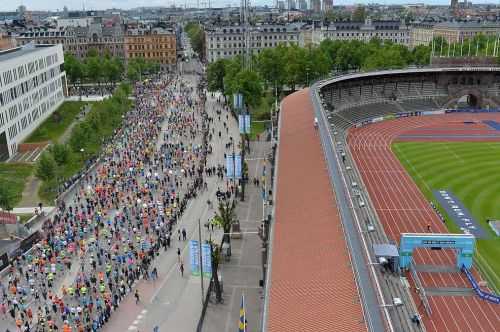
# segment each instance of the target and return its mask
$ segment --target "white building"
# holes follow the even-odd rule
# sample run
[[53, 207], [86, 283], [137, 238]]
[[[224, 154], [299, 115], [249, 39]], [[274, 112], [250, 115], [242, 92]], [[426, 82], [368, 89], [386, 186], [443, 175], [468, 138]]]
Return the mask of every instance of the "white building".
[[[223, 58], [230, 58], [240, 54], [244, 54], [245, 46], [244, 27], [237, 25], [227, 26], [208, 28], [205, 33], [205, 53], [208, 62], [213, 62]], [[283, 25], [275, 24], [266, 24], [251, 26], [249, 35], [250, 41], [250, 50], [252, 54], [258, 54], [262, 49], [269, 48], [274, 48], [280, 44], [289, 45], [298, 44], [301, 24], [290, 24]]]
[[93, 17], [77, 17], [73, 18], [58, 18], [57, 21], [57, 28], [78, 27], [87, 27], [91, 25], [93, 23], [94, 19]]
[[57, 109], [64, 99], [64, 91], [66, 87], [66, 82], [65, 72], [61, 69], [64, 61], [62, 45], [28, 45], [0, 52], [0, 159], [4, 159], [16, 153], [18, 145], [52, 113]]
[[410, 42], [410, 27], [399, 21], [373, 21], [370, 19], [366, 19], [365, 22], [353, 22], [345, 21], [333, 22], [328, 25], [314, 30], [312, 38], [313, 44], [317, 45], [326, 39], [337, 40], [357, 40], [367, 42], [374, 38], [377, 38], [383, 41], [391, 41], [397, 44], [409, 46]]

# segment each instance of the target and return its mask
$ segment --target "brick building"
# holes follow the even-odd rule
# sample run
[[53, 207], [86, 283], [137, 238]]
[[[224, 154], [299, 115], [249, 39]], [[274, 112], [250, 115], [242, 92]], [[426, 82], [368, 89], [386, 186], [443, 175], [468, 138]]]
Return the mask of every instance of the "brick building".
[[155, 28], [151, 29], [132, 29], [128, 30], [124, 38], [124, 55], [126, 61], [139, 57], [159, 63], [163, 68], [172, 68], [176, 63], [176, 36], [173, 31], [160, 28]]

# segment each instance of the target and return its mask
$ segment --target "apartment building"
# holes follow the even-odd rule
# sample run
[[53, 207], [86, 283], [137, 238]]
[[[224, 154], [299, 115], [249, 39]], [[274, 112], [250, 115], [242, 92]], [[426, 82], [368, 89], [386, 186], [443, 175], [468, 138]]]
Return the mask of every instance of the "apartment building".
[[358, 40], [367, 42], [374, 38], [377, 38], [383, 41], [390, 41], [397, 44], [408, 45], [410, 44], [410, 27], [399, 21], [373, 21], [370, 19], [366, 19], [365, 22], [357, 22], [345, 21], [333, 22], [320, 28], [314, 30], [312, 38], [314, 44], [320, 44], [324, 39], [339, 40]]
[[124, 38], [124, 48], [125, 60], [127, 61], [134, 58], [141, 57], [147, 60], [151, 60], [158, 63], [165, 68], [172, 68], [176, 63], [176, 35], [173, 31], [160, 28], [155, 28], [151, 29], [134, 29], [128, 30]]
[[12, 48], [16, 47], [15, 46], [15, 40], [5, 32], [0, 29], [0, 51]]
[[[223, 58], [230, 58], [244, 53], [245, 49], [245, 27], [238, 25], [226, 26], [207, 28], [205, 32], [205, 52], [208, 62], [213, 62]], [[289, 45], [298, 45], [301, 24], [264, 24], [249, 27], [249, 49], [252, 54], [257, 54], [266, 48], [274, 48], [280, 44]]]
[[46, 46], [28, 45], [0, 52], [0, 159], [4, 159], [16, 153], [19, 144], [51, 114], [57, 109], [64, 99], [66, 84], [66, 77], [62, 67], [64, 60], [62, 45]]
[[432, 42], [433, 34], [434, 23], [419, 23], [417, 24], [413, 24], [410, 30], [410, 46], [415, 47], [421, 45], [428, 45]]
[[17, 44], [21, 46], [31, 43], [46, 45], [52, 45], [59, 44], [63, 46], [63, 51], [70, 53], [79, 58], [84, 58], [91, 49], [95, 49], [101, 56], [107, 53], [122, 58], [124, 57], [124, 51], [123, 47], [124, 41], [124, 28], [120, 25], [105, 26], [98, 21], [85, 26], [70, 26], [53, 29], [33, 29], [24, 32], [16, 37]]
[[500, 32], [500, 23], [487, 21], [472, 21], [462, 22], [454, 21], [452, 22], [444, 22], [434, 25], [433, 30], [433, 36], [436, 37], [441, 36], [449, 43], [460, 42], [466, 39], [473, 38], [478, 35], [493, 36], [497, 36]]

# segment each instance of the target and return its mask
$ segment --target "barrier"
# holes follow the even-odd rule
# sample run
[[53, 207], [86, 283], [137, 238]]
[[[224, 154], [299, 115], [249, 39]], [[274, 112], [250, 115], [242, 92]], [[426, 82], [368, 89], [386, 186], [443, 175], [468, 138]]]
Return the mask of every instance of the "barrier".
[[482, 290], [481, 289], [470, 271], [463, 264], [462, 269], [463, 273], [464, 272], [472, 287], [478, 296], [482, 299], [490, 302], [496, 304], [500, 304], [500, 296], [499, 296], [495, 294], [489, 293]]

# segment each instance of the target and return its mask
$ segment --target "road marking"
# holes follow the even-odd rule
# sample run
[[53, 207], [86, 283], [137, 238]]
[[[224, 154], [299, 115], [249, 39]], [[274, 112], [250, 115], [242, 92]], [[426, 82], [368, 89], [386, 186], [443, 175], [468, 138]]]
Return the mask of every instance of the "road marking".
[[138, 320], [134, 320], [133, 323], [133, 325], [136, 325], [140, 322]]
[[128, 327], [128, 329], [129, 331], [138, 330], [137, 326], [134, 326], [132, 325]]
[[148, 310], [145, 309], [141, 311], [142, 314], [146, 314]]

